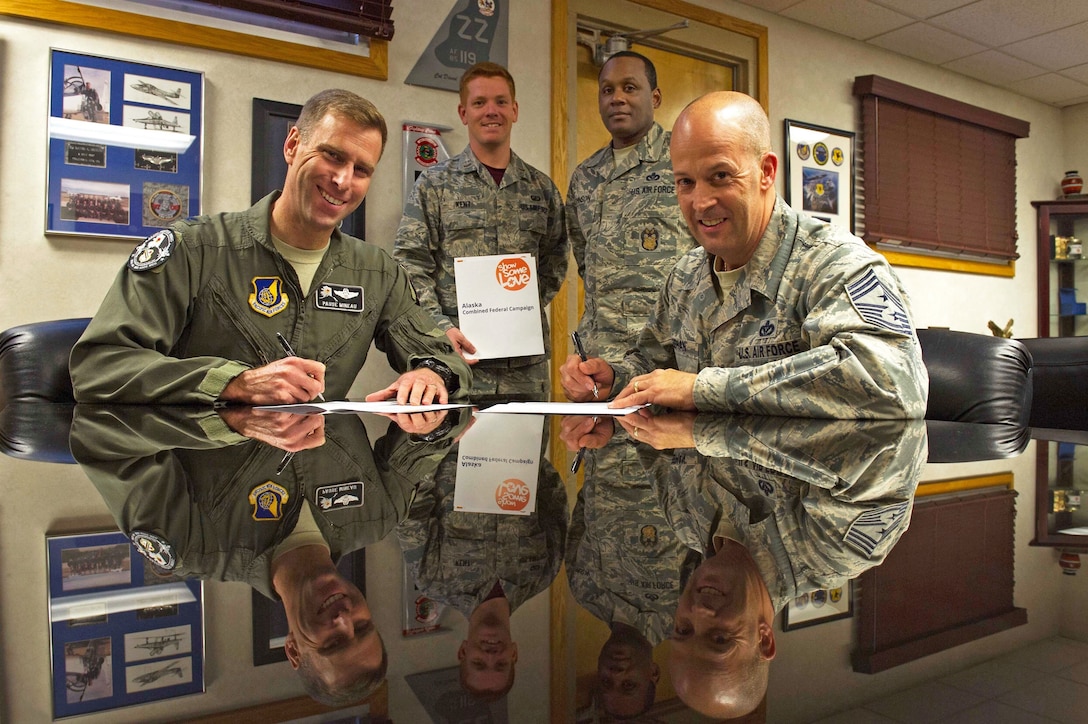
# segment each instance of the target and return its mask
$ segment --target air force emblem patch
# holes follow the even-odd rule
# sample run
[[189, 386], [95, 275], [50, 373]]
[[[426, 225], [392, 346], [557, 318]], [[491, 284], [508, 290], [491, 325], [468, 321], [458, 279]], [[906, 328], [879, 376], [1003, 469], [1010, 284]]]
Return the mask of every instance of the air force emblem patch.
[[867, 558], [871, 558], [878, 547], [890, 536], [895, 541], [909, 511], [909, 502], [903, 502], [898, 504], [866, 511], [860, 515], [852, 522], [845, 535], [844, 541]]
[[131, 254], [127, 265], [131, 270], [139, 272], [150, 270], [162, 265], [168, 260], [176, 246], [176, 237], [172, 229], [164, 229], [150, 236], [138, 245]]
[[271, 317], [285, 309], [289, 302], [289, 297], [283, 290], [283, 283], [281, 279], [277, 277], [255, 277], [252, 281], [254, 293], [249, 296], [249, 304], [253, 310], [267, 317]]
[[249, 502], [255, 507], [252, 516], [254, 520], [281, 520], [283, 515], [283, 507], [289, 497], [288, 491], [283, 487], [271, 481], [267, 481], [251, 490], [248, 497]]
[[846, 286], [848, 295], [856, 311], [868, 323], [910, 337], [913, 333], [904, 303], [878, 278], [873, 270], [870, 269]]
[[363, 503], [363, 482], [358, 481], [318, 487], [315, 492], [315, 502], [322, 511], [327, 511], [344, 508], [361, 507]]

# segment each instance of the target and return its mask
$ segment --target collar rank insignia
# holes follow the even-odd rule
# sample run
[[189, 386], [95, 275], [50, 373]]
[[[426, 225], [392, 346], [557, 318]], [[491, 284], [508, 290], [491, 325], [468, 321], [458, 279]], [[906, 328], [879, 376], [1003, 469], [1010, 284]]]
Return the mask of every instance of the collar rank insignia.
[[866, 272], [846, 286], [847, 293], [858, 314], [868, 323], [896, 333], [911, 336], [913, 332], [903, 303], [894, 292], [887, 287], [876, 275], [872, 269], [868, 269]]
[[128, 261], [128, 266], [131, 270], [139, 272], [150, 270], [160, 266], [168, 260], [176, 246], [176, 237], [172, 229], [163, 229], [148, 237], [133, 250]]
[[280, 312], [288, 306], [289, 298], [282, 288], [284, 283], [277, 275], [276, 277], [255, 277], [252, 281], [254, 293], [249, 296], [249, 304], [253, 310], [267, 317], [271, 317]]
[[649, 226], [644, 229], [641, 235], [641, 245], [644, 250], [649, 251], [655, 251], [658, 247], [658, 233], [655, 227]]
[[130, 537], [132, 545], [144, 556], [160, 569], [167, 571], [173, 570], [178, 562], [172, 545], [163, 538], [152, 533], [137, 530], [132, 532]]
[[844, 541], [867, 558], [871, 558], [878, 547], [888, 536], [896, 532], [906, 519], [909, 509], [909, 502], [902, 502], [895, 505], [870, 510], [863, 513], [854, 520], [846, 532]]
[[332, 284], [321, 284], [315, 297], [315, 306], [320, 309], [361, 313], [364, 308], [363, 300], [364, 300], [363, 288], [359, 286]]
[[318, 487], [315, 492], [315, 501], [321, 511], [328, 511], [345, 508], [362, 507], [363, 503], [363, 485], [360, 481]]
[[283, 515], [283, 508], [289, 497], [287, 490], [283, 487], [271, 481], [267, 481], [251, 490], [248, 497], [249, 502], [255, 507], [252, 516], [254, 520], [281, 520]]

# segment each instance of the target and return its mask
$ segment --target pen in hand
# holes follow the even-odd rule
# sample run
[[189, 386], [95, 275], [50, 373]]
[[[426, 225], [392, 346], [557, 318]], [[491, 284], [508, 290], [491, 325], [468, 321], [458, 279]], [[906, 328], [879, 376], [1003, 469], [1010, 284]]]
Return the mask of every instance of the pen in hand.
[[[571, 332], [571, 337], [577, 353], [583, 362], [587, 362], [587, 355], [579, 334], [577, 331]], [[594, 399], [599, 399], [599, 388], [594, 380], [593, 389], [593, 393]]]
[[[583, 446], [579, 448], [579, 449], [571, 466], [570, 471], [573, 475], [577, 473], [583, 463], [587, 448]], [[594, 415], [593, 420], [594, 428], [599, 421], [598, 417]]]
[[[276, 332], [276, 336], [282, 348], [287, 356], [297, 356], [289, 342], [280, 332]], [[321, 402], [325, 402], [324, 394], [318, 392], [317, 397]]]

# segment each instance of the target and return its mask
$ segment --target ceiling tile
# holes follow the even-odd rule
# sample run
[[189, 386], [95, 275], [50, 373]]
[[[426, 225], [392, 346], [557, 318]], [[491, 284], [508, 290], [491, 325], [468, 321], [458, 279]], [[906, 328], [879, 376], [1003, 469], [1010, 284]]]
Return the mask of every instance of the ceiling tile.
[[1050, 70], [1060, 70], [1088, 63], [1088, 21], [1029, 39], [1003, 46], [1001, 50], [1009, 54]]
[[1088, 83], [1088, 64], [1063, 69], [1060, 74], [1081, 82]]
[[939, 65], [955, 59], [985, 51], [986, 47], [935, 27], [922, 23], [915, 23], [874, 38], [868, 42], [880, 47], [933, 64]]
[[1044, 74], [1046, 70], [998, 51], [990, 50], [942, 64], [944, 68], [1000, 86], [1005, 86], [1010, 82], [1016, 81]]
[[837, 33], [861, 40], [880, 35], [913, 22], [912, 18], [881, 6], [867, 0], [805, 0], [781, 12], [781, 15]]
[[1088, 20], [1088, 2], [1072, 2], [1065, 0], [980, 0], [974, 3], [929, 19], [932, 24], [991, 47], [995, 47], [1022, 40]]
[[976, 0], [874, 0], [875, 3], [884, 7], [918, 19], [924, 19], [976, 2]]
[[1005, 84], [1005, 86], [1016, 92], [1048, 103], [1059, 104], [1088, 95], [1088, 84], [1078, 82], [1055, 73], [1049, 73], [1044, 75]]

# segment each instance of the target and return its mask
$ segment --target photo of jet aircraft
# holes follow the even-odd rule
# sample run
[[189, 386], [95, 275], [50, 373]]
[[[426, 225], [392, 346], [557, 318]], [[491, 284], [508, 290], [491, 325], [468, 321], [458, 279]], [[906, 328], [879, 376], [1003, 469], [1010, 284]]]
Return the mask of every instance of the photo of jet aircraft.
[[141, 123], [145, 129], [151, 128], [152, 129], [180, 132], [181, 125], [178, 120], [176, 115], [173, 121], [168, 121], [158, 112], [149, 110], [146, 118], [136, 118], [132, 119], [133, 123]]
[[184, 671], [178, 663], [170, 661], [167, 665], [160, 669], [154, 670], [136, 677], [132, 680], [142, 687], [152, 683], [167, 675], [175, 675], [183, 679], [184, 677]]
[[166, 91], [151, 83], [141, 80], [129, 86], [136, 91], [159, 97], [174, 105], [179, 105], [174, 101], [181, 98], [182, 91], [181, 87], [174, 91]]

